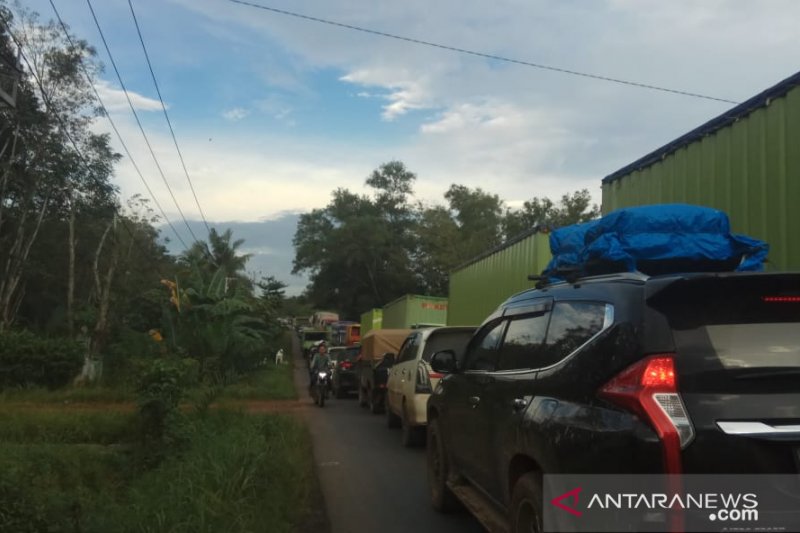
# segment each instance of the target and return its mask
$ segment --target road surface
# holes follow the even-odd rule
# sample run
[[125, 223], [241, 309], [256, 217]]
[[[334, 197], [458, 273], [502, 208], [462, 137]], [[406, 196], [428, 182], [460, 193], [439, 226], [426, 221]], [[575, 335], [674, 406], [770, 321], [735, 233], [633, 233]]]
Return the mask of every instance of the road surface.
[[313, 407], [301, 410], [307, 420], [313, 441], [314, 455], [332, 533], [480, 533], [485, 531], [477, 520], [465, 511], [445, 516], [434, 511], [429, 502], [426, 474], [426, 456], [424, 447], [408, 449], [401, 447], [399, 430], [387, 428], [385, 415], [374, 415], [359, 407], [355, 397], [340, 400], [332, 399], [321, 409], [314, 406], [306, 393], [308, 377], [295, 339], [295, 382], [301, 401], [306, 401]]

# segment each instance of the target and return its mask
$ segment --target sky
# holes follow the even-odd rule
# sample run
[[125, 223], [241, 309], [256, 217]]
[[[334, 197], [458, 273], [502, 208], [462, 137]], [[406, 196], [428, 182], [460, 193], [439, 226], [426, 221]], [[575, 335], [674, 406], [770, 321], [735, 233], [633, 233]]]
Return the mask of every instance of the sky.
[[[338, 186], [360, 192], [370, 171], [395, 158], [417, 174], [416, 198], [430, 204], [444, 203], [443, 194], [452, 182], [485, 189], [515, 207], [534, 196], [554, 198], [587, 187], [599, 204], [601, 178], [734, 106], [725, 103], [575, 76], [383, 37], [279, 14], [225, 0], [131, 0], [197, 197], [209, 223], [221, 229], [231, 226], [254, 256], [250, 269], [284, 279], [297, 294], [306, 278], [291, 276], [291, 238], [298, 213], [325, 206]], [[256, 4], [415, 39], [533, 63], [707, 95], [739, 103], [800, 69], [796, 27], [800, 1], [686, 0], [404, 0], [250, 0]], [[193, 228], [202, 228], [199, 212], [171, 139], [126, 0], [92, 0], [97, 17], [177, 203]], [[135, 124], [85, 0], [53, 0], [72, 32], [93, 44], [106, 67], [96, 86], [154, 194], [186, 242], [192, 241]], [[148, 193], [126, 157], [116, 167], [114, 180], [124, 197]], [[55, 17], [48, 0], [21, 0], [46, 19]], [[172, 235], [170, 247], [177, 252], [183, 248]], [[95, 127], [108, 130], [104, 118]]]

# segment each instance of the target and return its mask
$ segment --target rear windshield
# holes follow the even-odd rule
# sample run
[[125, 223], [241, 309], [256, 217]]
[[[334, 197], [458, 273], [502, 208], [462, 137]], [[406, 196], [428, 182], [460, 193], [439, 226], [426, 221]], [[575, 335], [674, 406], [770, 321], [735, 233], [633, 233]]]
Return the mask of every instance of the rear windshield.
[[461, 357], [474, 331], [475, 330], [465, 330], [463, 331], [437, 332], [432, 333], [427, 340], [423, 351], [422, 358], [425, 362], [430, 362], [434, 353], [444, 350], [453, 350], [457, 357]]
[[305, 332], [304, 335], [304, 340], [308, 341], [327, 340], [327, 332]]
[[339, 354], [338, 360], [341, 361], [346, 360], [350, 361], [354, 361], [358, 356], [360, 352], [360, 347], [356, 347], [352, 348], [346, 348], [343, 352]]
[[784, 377], [794, 382], [800, 369], [800, 275], [767, 275], [759, 276], [696, 280], [678, 283], [652, 298], [651, 305], [666, 316], [672, 330], [678, 356], [678, 369], [684, 384], [708, 387], [716, 383], [765, 378]]

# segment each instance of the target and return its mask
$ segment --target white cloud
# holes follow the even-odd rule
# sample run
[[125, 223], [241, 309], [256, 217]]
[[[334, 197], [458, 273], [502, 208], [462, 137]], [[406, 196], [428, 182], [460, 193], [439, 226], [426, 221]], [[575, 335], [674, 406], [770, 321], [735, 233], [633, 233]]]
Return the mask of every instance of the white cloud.
[[[111, 83], [106, 80], [98, 80], [95, 86], [103, 102], [105, 107], [109, 112], [122, 111], [127, 111], [129, 107], [124, 91], [115, 87]], [[144, 96], [128, 89], [128, 95], [134, 108], [138, 111], [162, 111], [161, 101]]]
[[[379, 87], [387, 90], [387, 94], [380, 96], [390, 102], [383, 107], [382, 119], [390, 121], [413, 110], [430, 108], [433, 104], [432, 100], [424, 85], [424, 81], [419, 79], [415, 80], [406, 77], [402, 74], [384, 69], [361, 69], [349, 73], [341, 77], [340, 81], [371, 87]], [[359, 96], [369, 97], [370, 93], [359, 93]]]
[[238, 121], [248, 116], [250, 111], [240, 107], [236, 107], [225, 111], [221, 114], [226, 120], [233, 121]]
[[277, 120], [282, 121], [290, 125], [294, 125], [294, 121], [290, 117], [294, 111], [292, 107], [286, 103], [285, 99], [276, 94], [271, 94], [256, 103], [257, 108], [262, 112]]

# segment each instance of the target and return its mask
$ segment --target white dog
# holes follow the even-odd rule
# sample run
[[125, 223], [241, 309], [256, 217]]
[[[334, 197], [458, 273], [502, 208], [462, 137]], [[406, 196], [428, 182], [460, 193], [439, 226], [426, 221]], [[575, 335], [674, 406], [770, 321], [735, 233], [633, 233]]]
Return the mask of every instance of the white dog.
[[284, 353], [283, 349], [279, 349], [276, 354], [275, 357], [275, 363], [276, 365], [285, 363], [284, 362]]

